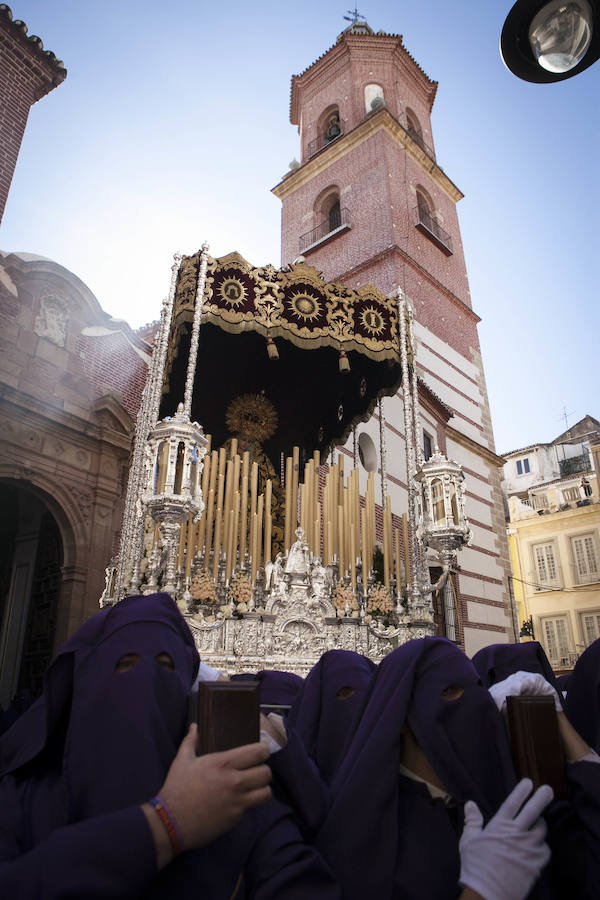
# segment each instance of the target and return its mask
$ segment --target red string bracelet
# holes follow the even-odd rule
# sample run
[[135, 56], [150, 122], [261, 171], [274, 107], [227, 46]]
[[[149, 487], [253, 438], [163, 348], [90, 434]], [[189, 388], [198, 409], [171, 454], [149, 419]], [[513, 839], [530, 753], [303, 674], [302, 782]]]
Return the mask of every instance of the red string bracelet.
[[182, 853], [184, 849], [183, 839], [180, 830], [174, 817], [164, 802], [159, 796], [155, 796], [148, 802], [156, 811], [168, 835], [173, 853], [173, 858]]

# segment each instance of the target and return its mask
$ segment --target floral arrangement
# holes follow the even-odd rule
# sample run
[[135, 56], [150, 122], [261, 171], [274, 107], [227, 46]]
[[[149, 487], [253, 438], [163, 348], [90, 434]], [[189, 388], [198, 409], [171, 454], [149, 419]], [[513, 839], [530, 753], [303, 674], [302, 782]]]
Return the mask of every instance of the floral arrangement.
[[332, 603], [339, 612], [344, 613], [347, 605], [351, 612], [358, 610], [358, 603], [352, 589], [351, 585], [347, 584], [340, 580], [337, 583], [332, 595]]
[[387, 616], [395, 611], [395, 607], [392, 598], [388, 589], [384, 587], [381, 583], [377, 582], [373, 587], [368, 598], [367, 605], [367, 611], [372, 615], [380, 615]]
[[204, 569], [200, 569], [191, 581], [189, 589], [193, 599], [198, 602], [214, 604], [217, 602], [216, 587], [213, 577]]
[[247, 608], [253, 594], [252, 584], [249, 575], [239, 572], [231, 578], [229, 586], [229, 598], [234, 604], [245, 604]]

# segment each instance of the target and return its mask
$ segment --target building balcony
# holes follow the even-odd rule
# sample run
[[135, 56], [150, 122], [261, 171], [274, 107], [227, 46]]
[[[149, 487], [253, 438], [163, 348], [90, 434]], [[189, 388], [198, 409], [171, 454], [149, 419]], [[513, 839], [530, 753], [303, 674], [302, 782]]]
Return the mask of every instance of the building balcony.
[[333, 216], [331, 215], [320, 223], [310, 231], [299, 237], [299, 250], [300, 254], [304, 254], [319, 245], [329, 240], [333, 237], [351, 228], [350, 215], [348, 208], [342, 208], [339, 213]]
[[334, 136], [329, 136], [325, 134], [320, 135], [312, 141], [308, 143], [307, 150], [307, 159], [311, 158], [315, 155], [322, 149], [332, 143], [345, 133], [345, 120], [339, 120], [339, 133]]
[[409, 136], [426, 154], [433, 162], [436, 162], [436, 158], [434, 150], [426, 144], [421, 133], [418, 132], [408, 126], [405, 130]]
[[564, 477], [581, 472], [591, 471], [591, 464], [588, 452], [578, 456], [565, 459], [559, 461], [560, 476]]
[[414, 212], [415, 222], [415, 226], [443, 251], [448, 256], [453, 254], [453, 250], [452, 239], [449, 233], [444, 230], [437, 220], [424, 210], [416, 206]]

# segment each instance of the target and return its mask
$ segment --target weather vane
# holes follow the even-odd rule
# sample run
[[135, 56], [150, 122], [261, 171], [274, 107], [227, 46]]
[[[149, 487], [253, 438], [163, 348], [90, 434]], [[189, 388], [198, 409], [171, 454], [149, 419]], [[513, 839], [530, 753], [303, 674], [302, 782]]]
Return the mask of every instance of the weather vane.
[[354, 10], [346, 10], [350, 14], [343, 17], [346, 21], [348, 21], [356, 25], [358, 21], [366, 21], [365, 17], [359, 13], [356, 6], [355, 6]]

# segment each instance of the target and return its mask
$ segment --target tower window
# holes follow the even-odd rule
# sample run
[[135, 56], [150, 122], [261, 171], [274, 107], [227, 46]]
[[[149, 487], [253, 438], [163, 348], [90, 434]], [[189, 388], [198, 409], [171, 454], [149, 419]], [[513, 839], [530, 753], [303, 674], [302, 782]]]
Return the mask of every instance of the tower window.
[[407, 118], [407, 130], [412, 139], [422, 147], [423, 147], [423, 140], [422, 129], [418, 119], [412, 110], [407, 108], [406, 114]]
[[375, 111], [385, 105], [385, 102], [383, 88], [378, 84], [367, 84], [364, 89], [365, 109], [367, 114]]
[[432, 455], [432, 438], [428, 433], [424, 431], [423, 434], [423, 450], [424, 460], [426, 461], [430, 459]]
[[309, 158], [316, 154], [321, 149], [338, 138], [344, 131], [344, 124], [340, 116], [338, 105], [334, 105], [327, 108], [320, 116], [317, 125], [317, 137], [308, 144], [307, 153]]
[[313, 229], [300, 237], [299, 246], [300, 253], [304, 253], [325, 240], [350, 228], [350, 222], [349, 209], [341, 208], [339, 188], [332, 186], [319, 195], [314, 207], [314, 213], [317, 224]]
[[331, 206], [328, 216], [329, 230], [330, 232], [340, 227], [341, 223], [341, 213], [340, 202], [338, 198]]
[[433, 203], [423, 188], [417, 188], [417, 206], [414, 211], [415, 215], [415, 226], [443, 251], [447, 255], [453, 254], [452, 239], [449, 233], [444, 230], [433, 212]]

